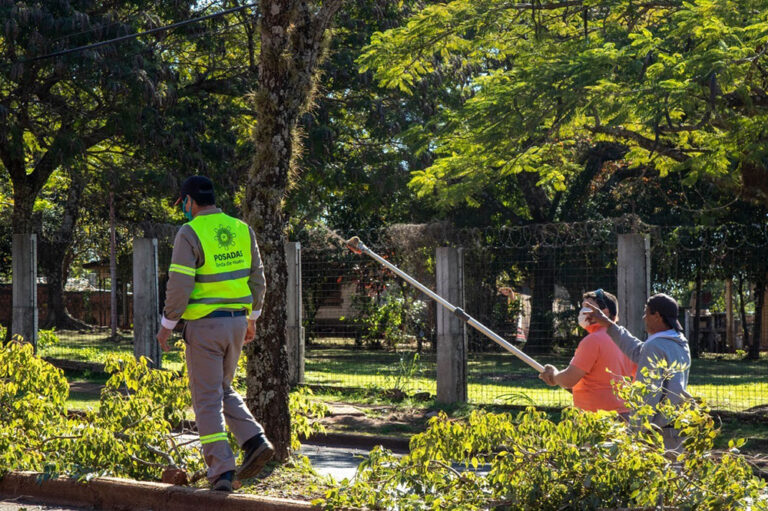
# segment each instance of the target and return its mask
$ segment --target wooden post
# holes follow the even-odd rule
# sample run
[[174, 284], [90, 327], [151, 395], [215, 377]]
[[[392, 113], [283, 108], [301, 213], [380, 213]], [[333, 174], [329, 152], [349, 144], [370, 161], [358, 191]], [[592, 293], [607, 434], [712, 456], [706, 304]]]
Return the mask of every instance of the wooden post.
[[288, 277], [286, 287], [286, 344], [288, 357], [289, 385], [294, 385], [304, 383], [304, 357], [305, 353], [304, 332], [302, 325], [302, 299], [301, 276], [301, 246], [299, 242], [285, 242], [285, 251]]
[[[438, 307], [437, 312], [437, 401], [441, 403], [462, 403], [467, 401], [467, 339], [465, 323], [443, 307]], [[464, 290], [463, 249], [447, 247], [439, 247], [436, 251], [436, 292], [453, 305], [464, 308]]]
[[12, 335], [20, 335], [26, 342], [31, 343], [36, 351], [37, 347], [38, 324], [37, 291], [36, 285], [37, 279], [37, 265], [36, 234], [14, 234], [12, 240]]
[[159, 369], [162, 365], [161, 349], [156, 339], [156, 335], [160, 324], [160, 312], [158, 282], [158, 271], [157, 240], [153, 238], [139, 238], [134, 240], [133, 263], [134, 348], [134, 354], [137, 359], [142, 356], [148, 358], [151, 366]]
[[619, 309], [620, 323], [638, 338], [642, 338], [645, 329], [643, 320], [644, 306], [650, 294], [650, 239], [648, 235], [642, 234], [619, 234], [618, 239], [618, 283], [617, 296], [619, 303]]

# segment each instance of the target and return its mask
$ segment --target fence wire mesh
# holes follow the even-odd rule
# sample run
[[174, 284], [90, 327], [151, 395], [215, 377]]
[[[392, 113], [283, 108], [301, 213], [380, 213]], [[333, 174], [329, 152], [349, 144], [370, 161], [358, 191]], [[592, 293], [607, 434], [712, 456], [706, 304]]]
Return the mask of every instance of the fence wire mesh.
[[[472, 316], [534, 357], [542, 364], [550, 363], [563, 370], [581, 337], [576, 320], [583, 293], [600, 288], [616, 294], [617, 226], [595, 222], [504, 229], [485, 238], [484, 242], [466, 250], [464, 264], [466, 309]], [[570, 395], [562, 389], [546, 387], [538, 377], [538, 373], [473, 329], [468, 332], [469, 357], [468, 364], [468, 389], [470, 401], [481, 403], [534, 404], [541, 406], [563, 406], [571, 403]]]
[[[302, 243], [302, 285], [305, 337], [305, 383], [347, 388], [384, 390], [398, 395], [425, 392], [435, 395], [434, 306], [419, 292], [367, 256], [355, 254], [343, 247], [338, 240], [310, 232]], [[434, 266], [429, 255], [419, 249], [411, 252], [392, 242], [391, 233], [372, 231], [362, 236], [364, 242], [374, 251], [428, 286], [434, 287]]]
[[[133, 264], [131, 238], [127, 238], [123, 245], [118, 248], [116, 261], [116, 314], [113, 319], [111, 298], [112, 288], [109, 253], [95, 253], [92, 262], [69, 269], [78, 277], [69, 279], [63, 292], [56, 298], [47, 283], [38, 283], [38, 312], [40, 328], [38, 332], [38, 354], [49, 359], [55, 359], [57, 364], [70, 368], [79, 368], [81, 363], [103, 364], [110, 355], [133, 356]], [[145, 235], [157, 239], [158, 283], [160, 314], [162, 310], [175, 233], [179, 226], [165, 225], [153, 225]], [[62, 326], [47, 327], [50, 304], [62, 299], [69, 317]], [[166, 366], [177, 370], [181, 364], [179, 354], [164, 355], [167, 360]], [[179, 333], [174, 333], [172, 342], [179, 340]], [[92, 366], [82, 364], [86, 370]]]
[[[768, 307], [762, 307], [756, 286], [765, 284], [768, 238], [764, 226], [725, 225], [714, 228], [646, 226], [631, 217], [611, 221], [544, 225], [496, 230], [454, 230], [445, 225], [405, 226], [363, 233], [368, 246], [434, 290], [435, 249], [439, 246], [464, 247], [465, 311], [542, 363], [566, 368], [583, 334], [576, 321], [583, 293], [600, 288], [617, 293], [617, 242], [619, 233], [646, 232], [652, 241], [651, 291], [672, 294], [681, 304], [681, 317], [695, 357], [691, 369], [691, 391], [719, 409], [744, 410], [768, 404], [768, 362], [763, 355], [751, 361], [743, 358], [758, 334], [763, 351], [768, 348], [768, 316], [762, 321], [762, 335], [755, 331], [758, 308], [767, 316]], [[307, 383], [356, 387], [403, 388], [434, 393], [436, 304], [365, 256], [353, 256], [342, 248], [308, 238], [303, 241], [303, 273], [305, 321], [307, 332]], [[477, 403], [530, 404], [559, 407], [571, 404], [571, 396], [562, 389], [546, 387], [532, 369], [470, 327], [468, 331], [468, 400]], [[733, 334], [726, 340], [725, 289], [729, 287], [734, 311], [727, 323]], [[695, 298], [697, 282], [700, 307], [696, 330]], [[746, 341], [742, 323], [747, 326]], [[641, 339], [645, 332], [634, 332]]]
[[[681, 305], [680, 319], [694, 355], [690, 376], [690, 391], [718, 409], [745, 410], [768, 405], [768, 291], [768, 228], [764, 225], [727, 224], [708, 227], [648, 227], [629, 217], [620, 220], [532, 226], [508, 229], [453, 229], [449, 224], [405, 225], [357, 233], [370, 248], [431, 289], [435, 289], [435, 249], [443, 245], [463, 248], [465, 311], [542, 363], [565, 368], [583, 334], [575, 321], [582, 293], [598, 288], [617, 293], [617, 235], [630, 232], [647, 232], [651, 241], [651, 291], [672, 294]], [[398, 395], [436, 392], [436, 303], [367, 256], [352, 254], [337, 238], [321, 230], [298, 233], [302, 246], [302, 297], [306, 345], [305, 380], [308, 384], [386, 391]], [[79, 362], [103, 362], [110, 353], [133, 354], [131, 250], [117, 259], [117, 324], [113, 335], [108, 256], [104, 254], [88, 267], [78, 268], [59, 297], [42, 282], [38, 285], [40, 332], [39, 352], [42, 356]], [[563, 390], [546, 387], [532, 369], [470, 327], [468, 333], [468, 394], [470, 402], [567, 406], [572, 398]], [[162, 308], [176, 225], [144, 233], [158, 238], [159, 295]], [[51, 303], [63, 300], [74, 322], [50, 332], [44, 328]], [[163, 366], [176, 369], [181, 363], [179, 355], [169, 355]], [[10, 308], [11, 283], [6, 282], [0, 289]]]
[[710, 226], [655, 227], [651, 230], [652, 248], [652, 292], [664, 292], [675, 297], [681, 305], [680, 320], [690, 344], [693, 358], [689, 385], [692, 393], [705, 399], [715, 408], [733, 410], [753, 409], [768, 404], [768, 359], [764, 356], [768, 346], [768, 315], [766, 281], [768, 274], [768, 227], [764, 224], [743, 224], [727, 223]]

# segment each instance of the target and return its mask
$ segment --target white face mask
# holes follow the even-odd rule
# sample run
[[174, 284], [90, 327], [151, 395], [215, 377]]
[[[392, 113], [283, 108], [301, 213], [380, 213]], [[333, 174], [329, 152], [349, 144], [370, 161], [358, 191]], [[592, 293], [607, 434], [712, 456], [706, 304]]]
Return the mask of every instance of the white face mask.
[[583, 307], [580, 311], [578, 317], [578, 322], [579, 326], [586, 330], [591, 324], [587, 318], [586, 315], [590, 310], [589, 308], [585, 307]]

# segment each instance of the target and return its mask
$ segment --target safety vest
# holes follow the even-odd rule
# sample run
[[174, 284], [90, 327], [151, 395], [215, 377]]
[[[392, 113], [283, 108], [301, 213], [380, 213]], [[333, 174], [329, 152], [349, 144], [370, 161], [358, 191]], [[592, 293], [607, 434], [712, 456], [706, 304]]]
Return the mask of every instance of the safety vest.
[[175, 264], [171, 265], [170, 270], [195, 277], [195, 284], [182, 318], [189, 320], [199, 319], [216, 310], [239, 310], [246, 309], [248, 315], [252, 310], [253, 299], [248, 284], [252, 262], [250, 231], [246, 223], [222, 213], [198, 215], [188, 223], [200, 240], [204, 256], [204, 264], [198, 268], [191, 268]]

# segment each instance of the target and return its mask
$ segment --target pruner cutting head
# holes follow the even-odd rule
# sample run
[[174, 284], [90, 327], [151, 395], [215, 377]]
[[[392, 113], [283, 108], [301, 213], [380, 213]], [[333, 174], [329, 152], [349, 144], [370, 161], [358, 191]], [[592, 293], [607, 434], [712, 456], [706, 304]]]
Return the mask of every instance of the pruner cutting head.
[[346, 246], [356, 254], [361, 254], [366, 247], [362, 241], [356, 235], [345, 242]]

